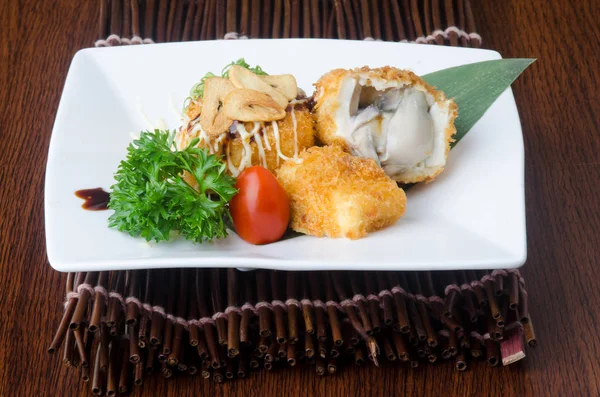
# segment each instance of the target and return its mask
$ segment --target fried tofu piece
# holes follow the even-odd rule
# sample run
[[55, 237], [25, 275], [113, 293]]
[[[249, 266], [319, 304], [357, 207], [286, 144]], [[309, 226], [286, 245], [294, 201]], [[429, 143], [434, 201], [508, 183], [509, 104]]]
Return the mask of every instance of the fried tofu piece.
[[345, 152], [337, 145], [322, 147], [312, 147], [300, 155], [301, 162], [287, 161], [278, 170], [277, 177], [289, 197], [291, 206], [291, 228], [298, 232], [321, 237], [325, 236], [335, 238], [343, 237], [357, 239], [365, 236], [369, 233], [394, 224], [404, 214], [406, 205], [406, 194], [373, 160], [356, 157]]

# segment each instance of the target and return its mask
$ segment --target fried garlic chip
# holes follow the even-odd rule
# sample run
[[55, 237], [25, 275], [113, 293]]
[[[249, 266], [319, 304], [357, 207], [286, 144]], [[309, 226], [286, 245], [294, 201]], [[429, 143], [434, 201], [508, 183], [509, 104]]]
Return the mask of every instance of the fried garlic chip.
[[200, 125], [209, 136], [217, 136], [228, 130], [234, 119], [227, 117], [222, 108], [223, 101], [228, 94], [236, 88], [232, 84], [228, 79], [217, 77], [211, 77], [206, 80], [205, 84], [205, 88], [200, 117]]
[[235, 89], [226, 96], [223, 102], [223, 111], [226, 117], [234, 120], [243, 121], [273, 121], [283, 119], [286, 115], [285, 109], [276, 102], [267, 94], [250, 89]]
[[243, 67], [234, 64], [229, 70], [229, 79], [234, 86], [239, 89], [244, 88], [254, 90], [268, 95], [280, 106], [284, 108], [288, 105], [288, 99], [284, 95], [265, 81], [259, 76], [255, 74], [251, 71]]

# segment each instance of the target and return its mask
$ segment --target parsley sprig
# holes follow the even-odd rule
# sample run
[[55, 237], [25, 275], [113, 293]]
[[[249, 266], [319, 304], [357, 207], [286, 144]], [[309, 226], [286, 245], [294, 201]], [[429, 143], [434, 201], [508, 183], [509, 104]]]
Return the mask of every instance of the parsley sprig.
[[[185, 101], [184, 107], [187, 107], [190, 101], [200, 99], [203, 97], [204, 91], [204, 87], [206, 79], [213, 77], [217, 77], [217, 75], [209, 71], [200, 81], [191, 88], [189, 97]], [[267, 75], [267, 73], [259, 66], [252, 67], [246, 62], [244, 58], [241, 58], [236, 61], [234, 61], [224, 67], [221, 72], [221, 77], [228, 78], [229, 76], [229, 70], [232, 66], [237, 65], [241, 66], [249, 70], [258, 75]]]
[[[149, 241], [153, 240], [157, 242], [169, 240], [173, 231], [180, 233], [187, 239], [197, 242], [209, 241], [227, 236], [226, 222], [231, 220], [227, 204], [236, 193], [234, 178], [225, 173], [225, 164], [217, 156], [208, 153], [206, 149], [196, 147], [199, 138], [192, 140], [184, 150], [175, 150], [174, 139], [174, 132], [155, 130], [143, 132], [138, 140], [129, 145], [126, 159], [121, 162], [115, 175], [116, 184], [111, 187], [112, 191], [108, 207], [116, 212], [109, 217], [109, 226], [136, 237], [142, 237]], [[188, 172], [198, 184], [197, 188], [192, 187], [183, 177], [184, 170]]]

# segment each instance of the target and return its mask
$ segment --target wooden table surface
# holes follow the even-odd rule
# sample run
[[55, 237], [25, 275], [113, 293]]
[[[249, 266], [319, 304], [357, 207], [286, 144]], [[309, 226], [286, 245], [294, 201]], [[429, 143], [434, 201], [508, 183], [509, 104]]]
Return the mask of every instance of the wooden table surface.
[[[385, 368], [345, 368], [333, 376], [320, 377], [307, 369], [283, 370], [221, 385], [197, 377], [166, 381], [160, 377], [145, 382], [145, 395], [283, 395], [462, 395], [536, 396], [541, 395], [600, 395], [600, 295], [598, 287], [600, 264], [600, 27], [597, 21], [600, 11], [598, 0], [513, 0], [491, 1], [473, 0], [474, 15], [486, 48], [497, 49], [504, 57], [535, 57], [539, 59], [513, 86], [522, 122], [526, 153], [526, 184], [528, 251], [529, 259], [523, 271], [528, 284], [531, 311], [540, 347], [526, 351], [529, 357], [513, 366], [493, 369], [476, 362], [465, 373], [459, 373], [447, 362], [414, 370], [400, 366]], [[78, 49], [90, 46], [96, 40], [98, 3], [62, 0], [31, 2], [3, 1], [0, 6], [0, 311], [0, 396], [43, 396], [92, 395], [73, 370], [66, 369], [58, 357], [50, 357], [45, 351], [60, 320], [65, 276], [52, 270], [46, 262], [43, 203], [45, 164], [52, 125], [71, 58]]]

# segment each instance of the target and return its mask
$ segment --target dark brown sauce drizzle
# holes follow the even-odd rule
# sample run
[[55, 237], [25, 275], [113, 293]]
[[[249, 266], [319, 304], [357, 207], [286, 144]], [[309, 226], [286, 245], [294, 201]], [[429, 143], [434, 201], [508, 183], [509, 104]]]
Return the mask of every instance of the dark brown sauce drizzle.
[[108, 205], [110, 198], [110, 194], [101, 188], [94, 188], [92, 189], [86, 189], [78, 190], [74, 193], [77, 197], [86, 201], [82, 204], [82, 208], [87, 210], [94, 211], [108, 210]]
[[309, 106], [308, 100], [307, 100], [303, 102], [299, 102], [292, 104], [288, 104], [287, 108], [286, 106], [286, 111], [289, 112], [293, 109], [298, 111], [306, 109], [311, 110]]
[[312, 112], [316, 103], [314, 96], [310, 96], [312, 97], [308, 98], [307, 104], [308, 110]]

